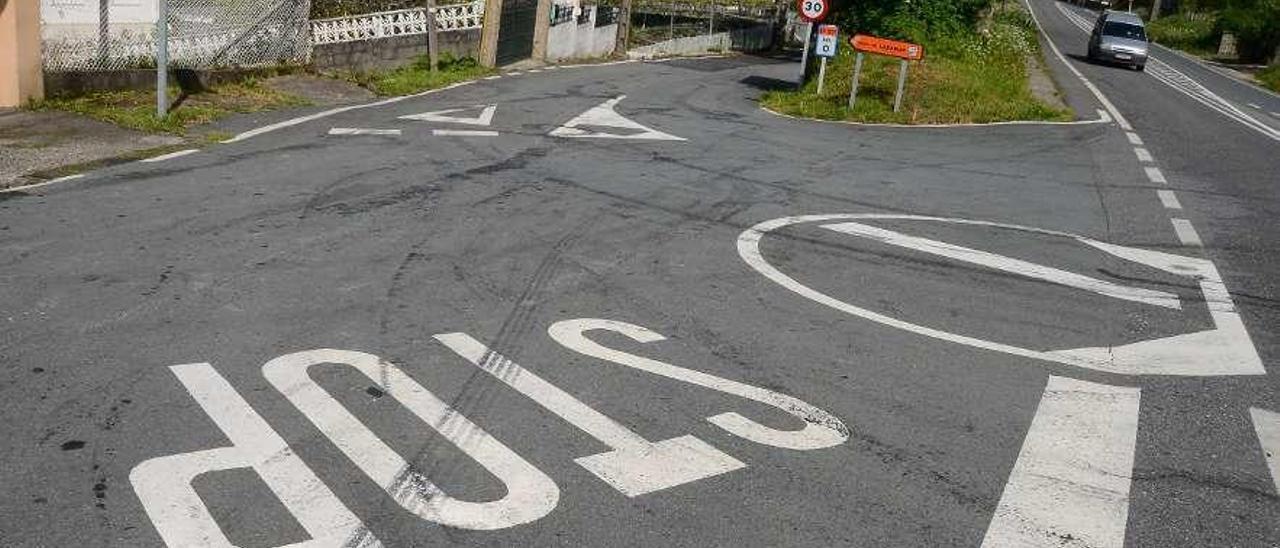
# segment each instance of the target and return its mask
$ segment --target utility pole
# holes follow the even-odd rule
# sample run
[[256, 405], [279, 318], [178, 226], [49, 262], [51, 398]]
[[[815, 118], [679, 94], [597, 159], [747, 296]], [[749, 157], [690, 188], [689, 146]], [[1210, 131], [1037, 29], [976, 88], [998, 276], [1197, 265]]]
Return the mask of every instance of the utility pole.
[[156, 45], [156, 64], [157, 78], [156, 82], [157, 110], [157, 118], [165, 118], [169, 109], [167, 91], [168, 55], [168, 29], [167, 4], [168, 0], [157, 0]]
[[1154, 21], [1159, 17], [1161, 9], [1162, 4], [1162, 0], [1153, 0], [1152, 10], [1151, 11], [1150, 20]]

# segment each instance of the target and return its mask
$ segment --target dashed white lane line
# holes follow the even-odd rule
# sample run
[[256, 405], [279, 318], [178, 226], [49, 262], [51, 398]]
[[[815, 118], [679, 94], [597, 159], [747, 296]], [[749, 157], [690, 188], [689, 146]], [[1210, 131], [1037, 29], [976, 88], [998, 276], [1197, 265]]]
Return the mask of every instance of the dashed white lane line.
[[512, 72], [506, 73], [506, 76], [513, 76], [511, 77], [523, 75], [522, 74], [524, 73], [517, 71]]
[[146, 163], [159, 162], [184, 156], [198, 152], [200, 149], [186, 149], [141, 160], [139, 161]]
[[442, 129], [432, 129], [432, 134], [436, 136], [461, 136], [484, 137], [489, 137], [498, 136], [499, 132], [491, 130], [464, 130]]
[[1167, 209], [1182, 210], [1182, 206], [1175, 193], [1171, 190], [1160, 189], [1156, 191], [1158, 197], [1163, 206]]
[[1280, 493], [1280, 414], [1257, 408], [1251, 408], [1250, 411], [1256, 433], [1274, 484], [1278, 493]]
[[1144, 148], [1139, 147], [1134, 149], [1134, 152], [1139, 161], [1145, 163], [1154, 163], [1154, 158], [1148, 150]]
[[1183, 245], [1188, 246], [1203, 247], [1203, 242], [1192, 224], [1187, 219], [1172, 218], [1171, 222], [1180, 241]]
[[328, 133], [329, 135], [352, 136], [370, 135], [381, 136], [398, 136], [402, 134], [402, 130], [396, 129], [377, 129], [355, 128], [331, 128]]
[[494, 80], [501, 79], [503, 75], [496, 75], [492, 76], [484, 77], [483, 80]]
[[1149, 166], [1144, 168], [1146, 175], [1151, 182], [1161, 184], [1167, 184], [1167, 180], [1162, 172], [1158, 167]]
[[1137, 434], [1140, 389], [1119, 387], [1054, 376], [1050, 376], [1041, 400], [983, 542], [982, 548], [1087, 546], [1103, 548], [1123, 547], [1129, 506], [1129, 495]]
[[1259, 105], [1255, 103], [1248, 103], [1248, 106], [1255, 109], [1260, 110], [1263, 108]]
[[1126, 136], [1129, 141], [1132, 145], [1139, 146], [1143, 146], [1144, 142], [1138, 134], [1133, 132], [1126, 132]]
[[539, 69], [532, 69], [527, 71], [528, 74], [533, 74], [540, 73], [543, 71]]

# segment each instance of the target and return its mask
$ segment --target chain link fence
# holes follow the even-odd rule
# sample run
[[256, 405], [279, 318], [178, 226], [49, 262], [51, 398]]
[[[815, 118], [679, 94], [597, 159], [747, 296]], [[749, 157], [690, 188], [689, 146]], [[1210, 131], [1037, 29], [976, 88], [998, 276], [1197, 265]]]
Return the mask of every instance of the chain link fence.
[[[310, 52], [309, 31], [310, 0], [162, 0], [168, 2], [168, 50], [171, 68], [249, 67], [281, 63], [305, 63]], [[155, 68], [156, 48], [155, 36], [159, 10], [155, 0], [44, 0], [43, 20], [44, 69], [51, 72]]]

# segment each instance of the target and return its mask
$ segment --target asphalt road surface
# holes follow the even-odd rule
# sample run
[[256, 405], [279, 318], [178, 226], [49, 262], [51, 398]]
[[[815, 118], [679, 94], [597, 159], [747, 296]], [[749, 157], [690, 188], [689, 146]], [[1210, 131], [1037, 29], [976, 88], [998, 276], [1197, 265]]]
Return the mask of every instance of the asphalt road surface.
[[1117, 546], [1280, 546], [1279, 450], [1280, 394], [1268, 371], [1280, 366], [1280, 144], [1279, 100], [1162, 50], [1144, 73], [1082, 62], [1085, 38], [1066, 5], [1033, 0], [1035, 12], [1064, 58], [1045, 53], [1080, 123], [947, 128], [877, 128], [793, 120], [762, 111], [754, 99], [795, 73], [793, 62], [747, 57], [631, 63], [524, 73], [256, 131], [235, 142], [159, 161], [114, 167], [72, 181], [0, 196], [0, 405], [3, 421], [0, 546]]

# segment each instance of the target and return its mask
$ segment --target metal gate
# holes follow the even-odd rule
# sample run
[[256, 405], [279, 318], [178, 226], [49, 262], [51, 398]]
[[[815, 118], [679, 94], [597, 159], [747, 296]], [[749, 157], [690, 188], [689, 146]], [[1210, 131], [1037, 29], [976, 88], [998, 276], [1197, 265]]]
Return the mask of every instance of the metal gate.
[[526, 59], [532, 55], [534, 31], [536, 22], [537, 0], [503, 0], [501, 14], [496, 55], [496, 63], [501, 66]]

